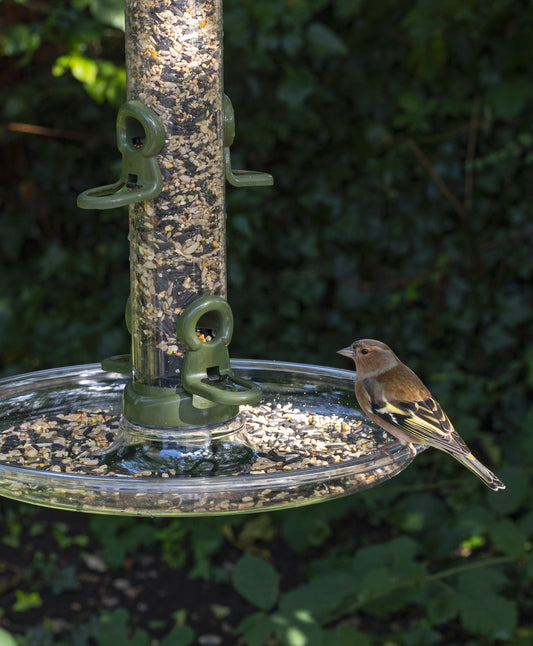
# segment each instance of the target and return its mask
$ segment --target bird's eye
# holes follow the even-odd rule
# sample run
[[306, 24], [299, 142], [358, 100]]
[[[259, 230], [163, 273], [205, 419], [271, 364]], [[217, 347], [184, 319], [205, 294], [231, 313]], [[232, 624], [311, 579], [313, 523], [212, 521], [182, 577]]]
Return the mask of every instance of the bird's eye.
[[367, 348], [363, 348], [361, 351], [361, 354], [365, 355], [369, 353], [369, 350]]

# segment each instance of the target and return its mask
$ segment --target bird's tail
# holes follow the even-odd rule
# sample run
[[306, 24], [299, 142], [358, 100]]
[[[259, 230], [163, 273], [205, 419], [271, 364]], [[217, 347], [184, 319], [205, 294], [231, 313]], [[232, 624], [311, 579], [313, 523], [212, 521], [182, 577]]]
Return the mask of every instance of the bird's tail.
[[451, 455], [470, 470], [490, 488], [495, 491], [506, 488], [502, 481], [478, 460], [474, 456], [472, 453], [467, 454], [453, 453]]

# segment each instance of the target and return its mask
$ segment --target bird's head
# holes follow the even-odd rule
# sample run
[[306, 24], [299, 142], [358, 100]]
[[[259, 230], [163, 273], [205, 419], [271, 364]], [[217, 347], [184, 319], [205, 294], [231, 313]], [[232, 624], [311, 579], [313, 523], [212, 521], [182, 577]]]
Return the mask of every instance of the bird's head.
[[365, 375], [376, 374], [389, 369], [400, 362], [398, 358], [392, 350], [385, 344], [379, 341], [371, 339], [361, 339], [354, 342], [349, 346], [338, 351], [337, 352], [354, 360], [357, 372], [364, 376]]

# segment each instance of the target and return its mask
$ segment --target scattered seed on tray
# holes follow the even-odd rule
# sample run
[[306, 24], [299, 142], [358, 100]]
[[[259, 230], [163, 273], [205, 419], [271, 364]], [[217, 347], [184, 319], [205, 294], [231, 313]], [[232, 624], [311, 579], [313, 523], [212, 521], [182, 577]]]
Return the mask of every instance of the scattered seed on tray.
[[[243, 467], [242, 472], [252, 475], [321, 467], [353, 460], [376, 450], [375, 436], [358, 420], [347, 420], [335, 415], [326, 415], [301, 411], [290, 404], [262, 404], [257, 406], [243, 406], [240, 413], [247, 439], [254, 450], [256, 456], [250, 466]], [[93, 475], [102, 475], [108, 471], [108, 467], [100, 464], [97, 455], [106, 451], [116, 438], [119, 428], [120, 416], [100, 410], [94, 411], [83, 410], [77, 413], [37, 418], [0, 431], [0, 463], [27, 468]], [[164, 476], [160, 473], [143, 472], [142, 476]]]
[[[110, 472], [91, 451], [105, 451], [117, 436], [120, 417], [103, 410], [93, 411], [83, 410], [72, 414], [36, 418], [0, 431], [0, 465], [13, 466], [44, 472], [59, 472], [84, 476], [106, 476], [109, 482], [104, 491], [92, 489], [88, 477], [86, 486], [73, 490], [56, 483], [49, 486], [32, 484], [32, 478], [29, 474], [25, 483], [0, 480], [0, 494], [46, 505], [79, 510], [144, 515], [235, 513], [299, 505], [345, 495], [367, 488], [398, 473], [406, 464], [393, 461], [377, 463], [360, 470], [355, 468], [346, 475], [327, 476], [323, 467], [336, 468], [343, 465], [357, 465], [357, 459], [374, 453], [391, 441], [386, 434], [363, 425], [359, 420], [301, 411], [290, 404], [268, 403], [241, 408], [248, 440], [255, 449], [253, 463], [235, 474], [241, 485], [209, 491], [194, 488], [194, 477], [190, 477], [191, 487], [184, 495], [165, 491], [164, 482], [172, 481], [172, 474], [144, 471], [131, 477]], [[248, 489], [244, 483], [269, 474], [286, 474], [287, 478], [260, 489]], [[112, 485], [116, 475], [139, 482], [133, 493]], [[143, 481], [162, 482], [156, 492], [143, 490]], [[302, 474], [317, 467], [322, 467], [320, 476], [301, 479]]]
[[0, 463], [40, 470], [91, 475], [103, 475], [108, 467], [99, 467], [99, 459], [92, 457], [82, 460], [76, 460], [77, 456], [83, 453], [91, 454], [106, 449], [117, 436], [120, 417], [116, 415], [112, 416], [103, 410], [93, 411], [83, 410], [77, 413], [65, 414], [37, 418], [33, 420], [21, 423], [18, 427], [13, 426], [0, 431]]

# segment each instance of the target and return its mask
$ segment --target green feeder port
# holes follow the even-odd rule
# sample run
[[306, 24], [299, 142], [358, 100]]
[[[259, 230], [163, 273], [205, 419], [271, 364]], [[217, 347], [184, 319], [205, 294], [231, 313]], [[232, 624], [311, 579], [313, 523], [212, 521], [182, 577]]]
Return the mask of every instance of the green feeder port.
[[[227, 422], [238, 414], [239, 405], [258, 402], [262, 395], [261, 386], [234, 374], [231, 368], [228, 348], [233, 332], [233, 316], [229, 303], [220, 297], [205, 295], [188, 306], [177, 321], [177, 339], [187, 348], [181, 371], [182, 388], [169, 389], [129, 382], [125, 388], [123, 409], [126, 418], [135, 423], [158, 427], [201, 426]], [[130, 375], [132, 368], [131, 355], [118, 355], [102, 360], [102, 370]], [[126, 309], [126, 324], [130, 330], [130, 305], [129, 300]], [[211, 338], [207, 339], [198, 330], [208, 330]]]
[[122, 170], [120, 179], [115, 183], [84, 191], [78, 197], [77, 206], [86, 209], [110, 209], [154, 198], [160, 193], [163, 187], [162, 175], [156, 159], [165, 141], [165, 129], [155, 113], [138, 101], [130, 101], [123, 105], [118, 112], [116, 128], [117, 144], [122, 156]]
[[[181, 387], [166, 388], [127, 381], [123, 394], [123, 415], [116, 440], [105, 452], [91, 454], [100, 456], [103, 463], [118, 472], [135, 474], [149, 470], [161, 473], [180, 473], [190, 475], [208, 472], [222, 473], [235, 471], [239, 466], [253, 461], [254, 453], [244, 437], [237, 432], [243, 427], [238, 417], [239, 405], [256, 403], [263, 395], [259, 385], [234, 373], [230, 364], [228, 348], [233, 331], [233, 316], [228, 303], [221, 297], [206, 295], [191, 303], [179, 317], [177, 325], [177, 338], [187, 348], [181, 370]], [[130, 357], [111, 358], [107, 367], [122, 363], [126, 368], [131, 366]], [[200, 338], [198, 329], [209, 331], [210, 339]]]

